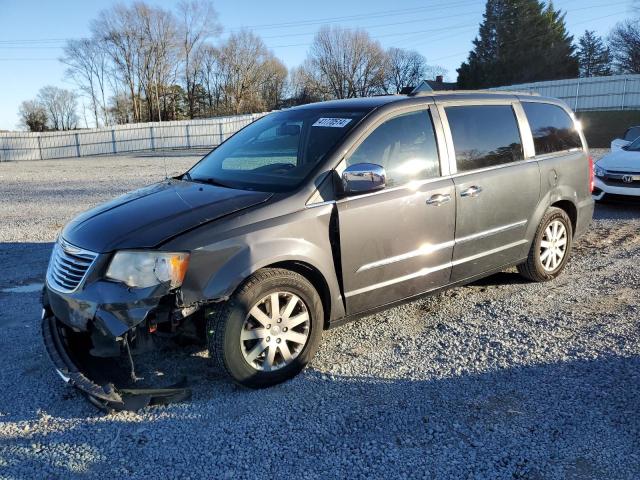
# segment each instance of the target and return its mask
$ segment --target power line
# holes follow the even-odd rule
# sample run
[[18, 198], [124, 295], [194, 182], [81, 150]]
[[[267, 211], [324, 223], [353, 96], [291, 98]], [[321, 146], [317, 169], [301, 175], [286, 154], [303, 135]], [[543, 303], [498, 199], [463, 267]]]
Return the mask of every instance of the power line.
[[[428, 10], [430, 12], [444, 10], [476, 3], [477, 0], [460, 0], [456, 2], [451, 2], [421, 7], [416, 7], [408, 9], [379, 11], [367, 14], [320, 18], [269, 24], [265, 24], [242, 27], [234, 27], [228, 31], [239, 31], [243, 28], [254, 30], [305, 26], [349, 20], [370, 19], [375, 18], [401, 16]], [[439, 17], [432, 17], [371, 25], [362, 25], [357, 28], [377, 28], [389, 26], [394, 26], [412, 23], [427, 22], [468, 15], [469, 12]], [[43, 39], [26, 39], [0, 40], [0, 45], [32, 44], [36, 43], [51, 44], [66, 42], [69, 38], [45, 38]], [[599, 3], [569, 10], [565, 7], [560, 7], [564, 12], [619, 5], [628, 3], [628, 1], [613, 3]], [[315, 32], [305, 32], [266, 36], [261, 38], [278, 38], [296, 36], [313, 35]], [[571, 2], [577, 0], [565, 0]]]
[[[409, 32], [392, 33], [377, 35], [371, 35], [371, 38], [376, 39], [396, 36], [413, 35], [451, 29], [477, 27], [476, 23], [470, 24], [443, 27], [439, 29], [432, 29]], [[568, 13], [583, 10], [589, 10], [599, 8], [606, 8], [629, 3], [625, 1], [620, 2], [594, 5], [586, 7], [580, 7], [569, 10], [566, 10], [562, 13]], [[303, 42], [305, 43], [300, 43], [280, 45], [274, 45], [270, 48], [285, 48], [305, 46], [311, 46], [313, 42]], [[459, 15], [453, 15], [451, 16], [441, 17], [440, 19], [452, 18]], [[593, 18], [593, 19], [587, 21], [592, 21], [601, 18], [607, 18], [607, 16]], [[619, 15], [626, 12], [622, 12], [614, 15]], [[580, 22], [584, 24], [588, 22]]]
[[[612, 17], [626, 13], [624, 10], [623, 12], [619, 12], [603, 16], [594, 17], [580, 22], [573, 23], [573, 25], [578, 25], [590, 22], [595, 20]], [[430, 59], [433, 61], [437, 61], [454, 57], [468, 53], [470, 53], [467, 51], [461, 52], [441, 57]], [[540, 38], [546, 34], [534, 36], [533, 35], [532, 39], [536, 38]], [[514, 43], [516, 41], [504, 42], [506, 44]]]
[[450, 2], [444, 2], [444, 4], [434, 5], [422, 7], [416, 7], [408, 9], [399, 9], [387, 10], [347, 16], [318, 18], [314, 19], [284, 22], [280, 23], [256, 25], [250, 26], [238, 27], [231, 30], [238, 30], [244, 28], [255, 30], [281, 28], [289, 26], [304, 26], [327, 23], [331, 23], [348, 20], [366, 19], [383, 17], [398, 16], [414, 13], [426, 10], [433, 11], [437, 9], [445, 9], [464, 4], [476, 3], [476, 0], [466, 0], [457, 3], [457, 5]]

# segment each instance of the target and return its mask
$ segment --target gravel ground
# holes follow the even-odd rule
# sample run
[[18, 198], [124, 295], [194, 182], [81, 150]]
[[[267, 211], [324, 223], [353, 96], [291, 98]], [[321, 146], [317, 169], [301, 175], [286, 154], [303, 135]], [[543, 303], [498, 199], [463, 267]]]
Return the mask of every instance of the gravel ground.
[[[621, 204], [598, 205], [592, 229], [578, 242], [565, 274], [548, 284], [525, 283], [511, 270], [475, 283], [369, 317], [324, 334], [323, 346], [310, 368], [288, 383], [262, 391], [245, 391], [218, 378], [199, 354], [182, 360], [190, 365], [195, 398], [189, 403], [147, 409], [140, 413], [100, 414], [54, 374], [40, 341], [38, 293], [28, 286], [42, 281], [54, 233], [75, 213], [111, 197], [164, 176], [163, 159], [143, 156], [1, 164], [0, 265], [5, 273], [0, 279], [0, 348], [5, 367], [0, 378], [0, 478], [146, 478], [151, 476], [181, 478], [253, 478], [257, 477], [350, 478], [383, 477], [545, 479], [631, 479], [640, 477], [640, 274], [636, 264], [640, 251], [640, 206]], [[167, 157], [169, 172], [182, 170], [198, 157]], [[22, 285], [24, 292], [6, 291]]]

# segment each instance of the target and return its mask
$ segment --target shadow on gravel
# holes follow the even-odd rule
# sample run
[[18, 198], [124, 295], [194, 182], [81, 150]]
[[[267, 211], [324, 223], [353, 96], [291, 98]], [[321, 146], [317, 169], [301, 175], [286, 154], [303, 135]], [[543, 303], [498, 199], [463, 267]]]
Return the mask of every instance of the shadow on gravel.
[[3, 273], [0, 276], [0, 288], [11, 287], [19, 285], [23, 285], [30, 282], [43, 282], [52, 248], [54, 243], [35, 243], [13, 242], [0, 243], [0, 271]]
[[[492, 358], [493, 371], [467, 372], [443, 378], [431, 372], [448, 372], [446, 345], [442, 345], [443, 366], [415, 365], [421, 379], [389, 378], [330, 374], [311, 368], [291, 381], [269, 389], [255, 391], [239, 388], [220, 378], [204, 357], [178, 350], [165, 352], [159, 362], [176, 365], [176, 373], [185, 373], [194, 391], [193, 401], [162, 408], [151, 408], [137, 414], [125, 413], [104, 417], [56, 377], [40, 340], [38, 293], [0, 294], [1, 351], [4, 364], [0, 385], [0, 476], [19, 478], [148, 478], [152, 477], [249, 478], [260, 476], [343, 478], [349, 476], [428, 478], [617, 479], [640, 478], [640, 357], [602, 354], [597, 358], [579, 358], [582, 352], [566, 350], [567, 361], [529, 366], [498, 367], [515, 360], [501, 358], [498, 348]], [[50, 243], [0, 243], [0, 266], [3, 270], [2, 285], [25, 283], [43, 277], [51, 247]], [[358, 357], [366, 357], [369, 365], [376, 352], [350, 353], [352, 360], [339, 368], [366, 373]], [[519, 282], [507, 272], [486, 280], [490, 284]], [[383, 357], [376, 357], [372, 364], [392, 374]], [[336, 345], [336, 354], [353, 346]]]
[[[291, 476], [291, 472], [307, 472], [313, 477], [342, 477], [354, 473], [431, 478], [633, 478], [640, 470], [640, 413], [637, 406], [640, 393], [640, 358], [606, 356], [591, 360], [577, 360], [427, 380], [415, 380], [327, 375], [311, 369], [292, 381], [266, 390], [252, 391], [235, 387], [202, 373], [191, 403], [147, 410], [146, 417], [118, 415], [88, 422], [70, 421], [65, 428], [4, 437], [4, 446], [11, 445], [11, 458], [2, 454], [6, 474], [39, 471], [43, 476], [67, 478], [75, 474], [74, 463], [81, 462], [87, 475], [144, 477], [185, 471], [194, 477], [246, 478], [263, 471], [271, 476]], [[48, 394], [57, 398], [64, 388], [60, 383]], [[43, 409], [54, 418], [58, 415], [57, 406]], [[50, 403], [48, 398], [29, 400], [37, 404]], [[6, 420], [17, 420], [9, 411]]]
[[617, 201], [609, 201], [596, 203], [594, 214], [594, 219], [599, 220], [614, 220], [635, 219], [640, 218], [640, 202], [636, 201], [635, 202]]
[[531, 283], [530, 281], [526, 279], [516, 272], [500, 272], [487, 277], [483, 278], [469, 284], [471, 286], [490, 286], [511, 285], [515, 285]]

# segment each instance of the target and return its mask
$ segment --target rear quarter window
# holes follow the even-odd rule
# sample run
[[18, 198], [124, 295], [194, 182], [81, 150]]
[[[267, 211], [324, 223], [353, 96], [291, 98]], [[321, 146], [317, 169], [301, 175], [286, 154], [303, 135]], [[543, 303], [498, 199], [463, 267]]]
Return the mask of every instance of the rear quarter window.
[[582, 148], [581, 138], [575, 128], [574, 122], [564, 109], [556, 105], [541, 103], [523, 102], [522, 105], [529, 123], [533, 137], [536, 155], [546, 154], [578, 148]]

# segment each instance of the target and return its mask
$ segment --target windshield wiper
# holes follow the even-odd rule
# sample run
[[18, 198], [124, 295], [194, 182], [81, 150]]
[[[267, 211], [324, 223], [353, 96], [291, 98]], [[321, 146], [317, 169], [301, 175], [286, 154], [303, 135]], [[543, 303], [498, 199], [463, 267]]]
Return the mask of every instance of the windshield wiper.
[[210, 185], [217, 186], [225, 188], [234, 188], [213, 178], [194, 178], [189, 175], [188, 180], [189, 181], [197, 183], [202, 183]]

